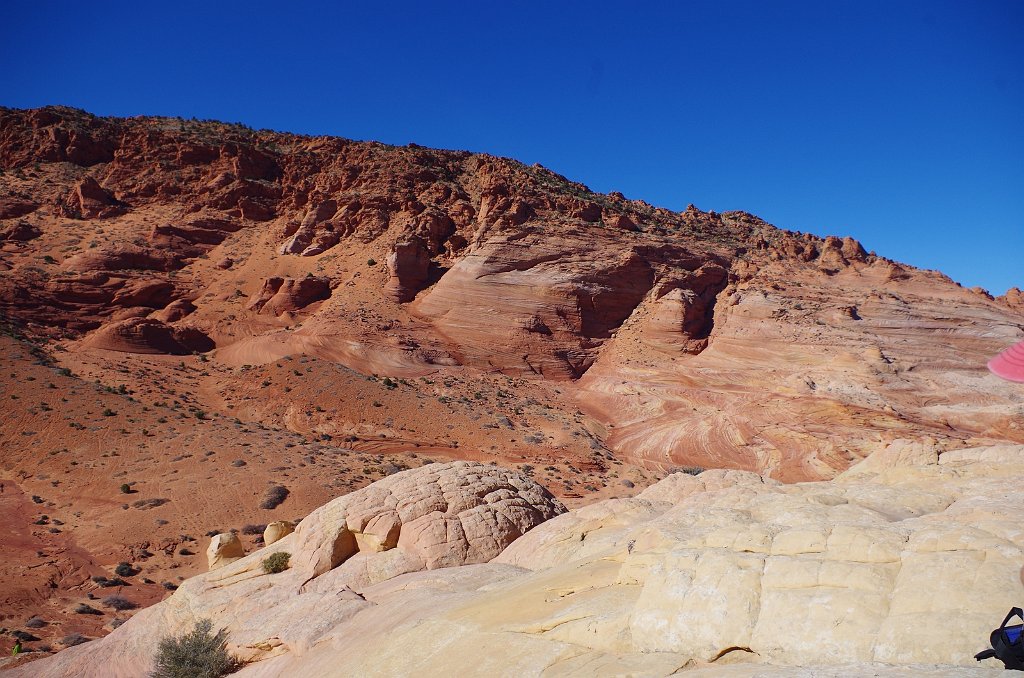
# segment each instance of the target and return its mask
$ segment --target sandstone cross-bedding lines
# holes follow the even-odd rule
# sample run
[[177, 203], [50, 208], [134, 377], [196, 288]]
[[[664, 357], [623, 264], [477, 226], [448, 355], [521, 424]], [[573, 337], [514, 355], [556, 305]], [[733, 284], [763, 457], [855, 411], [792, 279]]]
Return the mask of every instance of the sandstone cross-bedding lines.
[[855, 240], [787, 233], [745, 213], [670, 212], [617, 194], [597, 194], [542, 167], [479, 154], [250, 130], [242, 126], [161, 118], [101, 119], [70, 108], [0, 111], [0, 216], [9, 224], [0, 310], [40, 331], [67, 328], [87, 347], [143, 353], [204, 353], [230, 367], [267, 363], [289, 354], [318, 355], [361, 371], [411, 378], [449, 367], [566, 383], [566, 397], [592, 419], [591, 430], [620, 458], [657, 469], [683, 464], [765, 471], [784, 479], [831, 477], [879, 443], [922, 434], [945, 439], [950, 446], [1024, 440], [1011, 387], [986, 376], [985, 360], [1024, 335], [1019, 289], [995, 300], [981, 290], [964, 290], [937, 272], [920, 271], [866, 252]]
[[[908, 475], [895, 498], [888, 483], [843, 479], [813, 500], [788, 482], [832, 479], [860, 461], [932, 455], [926, 472], [951, 483], [962, 470], [933, 460], [1024, 443], [1024, 407], [1018, 387], [987, 372], [988, 359], [1024, 337], [1024, 293], [1015, 288], [998, 297], [880, 256], [852, 239], [789, 233], [744, 212], [669, 211], [616, 193], [598, 194], [545, 168], [480, 154], [288, 134], [214, 122], [151, 117], [103, 118], [65, 107], [0, 111], [0, 364], [7, 375], [0, 421], [0, 500], [5, 512], [3, 624], [15, 628], [38, 616], [38, 644], [62, 647], [107, 633], [129, 616], [113, 609], [76, 613], [115, 585], [130, 602], [146, 608], [204, 569], [202, 536], [227, 533], [212, 550], [219, 591], [267, 583], [250, 553], [297, 522], [299, 529], [272, 544], [295, 555], [290, 570], [273, 577], [345, 605], [324, 629], [352, 613], [386, 636], [444, 606], [435, 584], [461, 604], [492, 587], [559, 573], [599, 544], [613, 550], [581, 566], [605, 587], [557, 584], [551, 602], [629, 611], [627, 617], [558, 608], [506, 627], [478, 626], [487, 639], [538, 652], [535, 670], [602, 671], [661, 672], [661, 662], [706, 661], [728, 639], [775, 663], [813, 655], [807, 620], [792, 622], [799, 649], [772, 635], [772, 610], [822, 595], [839, 579], [859, 587], [850, 616], [821, 622], [857, 628], [850, 641], [821, 640], [851, 661], [903, 661], [888, 634], [917, 603], [900, 608], [901, 583], [919, 566], [945, 581], [947, 570], [989, 570], [1004, 581], [1019, 539], [986, 517], [999, 486], [979, 477], [926, 501]], [[718, 599], [741, 623], [685, 633], [657, 610], [657, 585], [685, 596], [675, 604], [697, 616], [721, 568], [744, 585]], [[270, 607], [233, 630], [268, 672], [298, 656], [318, 662], [307, 639], [257, 638], [274, 618]], [[674, 469], [718, 469], [698, 477], [702, 498], [635, 496]], [[456, 459], [517, 467], [518, 473], [461, 469], [445, 482], [406, 487], [401, 472], [442, 473]], [[958, 573], [949, 588], [984, 593], [959, 631], [974, 635], [1000, 604]], [[508, 559], [589, 514], [609, 522], [546, 541], [524, 561], [488, 562], [511, 542]], [[979, 519], [930, 555], [926, 526], [970, 514]], [[441, 638], [476, 614], [444, 612], [417, 632]], [[367, 604], [399, 593], [388, 584], [420, 591], [394, 607]], [[698, 487], [675, 475], [649, 493]], [[418, 571], [458, 564], [458, 573], [432, 580]], [[603, 640], [579, 650], [579, 627]], [[487, 663], [454, 642], [452, 655]], [[269, 587], [283, 602], [297, 590]], [[961, 663], [966, 644], [944, 659]], [[406, 657], [381, 660], [397, 670]]]

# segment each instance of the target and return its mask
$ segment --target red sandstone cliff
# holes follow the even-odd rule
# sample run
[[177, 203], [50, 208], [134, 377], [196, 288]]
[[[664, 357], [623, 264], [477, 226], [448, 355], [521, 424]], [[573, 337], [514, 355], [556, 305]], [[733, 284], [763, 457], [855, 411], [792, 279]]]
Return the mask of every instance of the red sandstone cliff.
[[876, 442], [927, 435], [954, 447], [969, 441], [1023, 440], [1019, 393], [985, 373], [985, 359], [1024, 334], [1018, 293], [996, 299], [958, 286], [943, 276], [867, 254], [857, 241], [786, 232], [744, 213], [671, 212], [614, 194], [600, 195], [543, 168], [485, 155], [249, 130], [237, 125], [158, 118], [109, 119], [63, 108], [0, 112], [0, 224], [5, 236], [0, 308], [6, 317], [80, 347], [134, 353], [211, 351], [212, 360], [229, 366], [254, 365], [297, 353], [323, 357], [362, 372], [414, 378], [441, 369], [500, 374], [557, 384], [578, 406], [590, 431], [616, 458], [656, 468], [685, 464], [755, 469], [791, 479], [828, 476], [847, 466]]

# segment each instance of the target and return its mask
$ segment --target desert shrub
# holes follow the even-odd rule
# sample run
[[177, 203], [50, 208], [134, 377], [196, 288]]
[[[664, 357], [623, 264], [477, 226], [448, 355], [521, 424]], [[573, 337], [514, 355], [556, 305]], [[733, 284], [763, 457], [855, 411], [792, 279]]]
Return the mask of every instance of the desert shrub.
[[241, 529], [241, 533], [244, 535], [262, 535], [266, 528], [266, 524], [245, 524]]
[[132, 567], [131, 563], [124, 562], [120, 562], [116, 567], [114, 571], [118, 576], [123, 577], [132, 576], [138, 573], [138, 571]]
[[280, 485], [276, 485], [269, 488], [263, 502], [260, 504], [260, 508], [269, 510], [275, 508], [285, 501], [289, 494], [289, 490], [285, 487]]
[[238, 662], [227, 650], [227, 632], [223, 629], [212, 633], [212, 622], [206, 618], [197, 622], [192, 630], [180, 636], [167, 636], [159, 641], [152, 678], [217, 678], [233, 671], [238, 667]]
[[145, 510], [146, 509], [158, 507], [169, 502], [171, 499], [163, 498], [151, 498], [135, 501], [131, 506]]
[[132, 491], [131, 487], [128, 483], [124, 483], [120, 485], [120, 492], [124, 494], [130, 494]]
[[80, 604], [76, 605], [73, 611], [77, 614], [89, 614], [100, 615], [103, 613], [87, 604], [83, 603], [78, 603]]
[[680, 469], [682, 473], [695, 476], [701, 474], [705, 470], [703, 467], [695, 466], [687, 466]]
[[25, 627], [34, 629], [41, 628], [47, 626], [47, 622], [44, 620], [36, 616], [34, 616], [25, 622]]
[[73, 633], [63, 637], [60, 642], [65, 647], [71, 647], [88, 642], [92, 639], [77, 633]]
[[290, 558], [290, 554], [286, 552], [275, 552], [262, 561], [262, 566], [264, 571], [269, 574], [281, 572], [288, 568]]
[[121, 596], [113, 595], [101, 599], [104, 606], [120, 611], [128, 610], [136, 608], [137, 604]]

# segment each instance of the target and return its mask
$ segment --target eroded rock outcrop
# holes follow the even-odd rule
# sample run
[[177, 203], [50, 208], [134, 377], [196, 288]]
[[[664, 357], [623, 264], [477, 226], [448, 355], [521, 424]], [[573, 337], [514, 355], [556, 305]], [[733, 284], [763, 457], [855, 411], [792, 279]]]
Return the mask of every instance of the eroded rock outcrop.
[[[185, 583], [169, 600], [141, 613], [106, 638], [31, 665], [34, 676], [54, 676], [102, 665], [111, 676], [142, 672], [149, 665], [153, 637], [187, 627], [201, 615], [227, 626], [235, 651], [252, 661], [238, 675], [247, 676], [342, 674], [425, 675], [673, 674], [682, 666], [707, 676], [796, 675], [893, 676], [988, 675], [972, 658], [1021, 591], [1018, 573], [1024, 557], [1024, 535], [1019, 527], [1024, 446], [1008, 445], [932, 454], [930, 441], [905, 441], [836, 481], [786, 485], [743, 471], [708, 471], [698, 475], [674, 474], [631, 499], [607, 500], [538, 524], [495, 557], [502, 540], [473, 540], [469, 534], [503, 534], [489, 515], [502, 514], [510, 527], [526, 516], [557, 513], [559, 508], [526, 478], [477, 464], [462, 463], [401, 473], [319, 509], [272, 549], [289, 551], [296, 566], [282, 574], [264, 576], [255, 570], [268, 549]], [[421, 571], [440, 538], [461, 555], [435, 564], [485, 563]], [[345, 553], [342, 566], [324, 570]]]
[[212, 341], [198, 329], [189, 327], [173, 327], [153, 318], [130, 318], [125, 320], [112, 322], [86, 338], [83, 344], [87, 347], [129, 353], [186, 355], [195, 352], [205, 352], [211, 350], [214, 346]]
[[[1017, 391], [982, 372], [987, 359], [1023, 338], [1020, 290], [998, 297], [963, 289], [946, 277], [869, 254], [857, 240], [783, 231], [748, 213], [661, 209], [616, 193], [600, 194], [544, 168], [479, 154], [250, 130], [233, 124], [151, 118], [100, 118], [66, 108], [0, 112], [0, 162], [8, 171], [0, 211], [27, 224], [9, 232], [0, 287], [0, 313], [50, 334], [86, 332], [154, 310], [157, 321], [178, 322], [183, 310], [128, 298], [172, 284], [172, 297], [195, 302], [187, 321], [225, 349], [217, 356], [239, 367], [305, 352], [360, 371], [410, 378], [438, 366], [472, 375], [496, 372], [564, 393], [563, 414], [575, 417], [576, 404], [601, 446], [626, 463], [661, 470], [682, 466], [743, 468], [789, 481], [833, 477], [876, 447], [901, 438], [933, 437], [946, 447], [1024, 440]], [[114, 196], [131, 209], [109, 219], [74, 222], [77, 244], [51, 206], [66, 199], [81, 212], [79, 194], [94, 209], [112, 208]], [[307, 277], [330, 279], [331, 301], [316, 306], [326, 291]], [[276, 318], [302, 313], [285, 337]]]
[[[579, 378], [590, 366], [601, 349], [645, 300], [674, 287], [692, 296], [669, 311], [678, 316], [671, 331], [685, 344], [689, 336], [699, 341], [707, 337], [707, 309], [725, 282], [725, 270], [702, 255], [674, 245], [622, 248], [618, 231], [602, 230], [585, 234], [567, 235], [555, 242], [535, 232], [514, 237], [494, 236], [466, 255], [414, 304], [415, 312], [430, 319], [446, 335], [460, 342], [466, 364], [500, 366], [503, 370], [558, 380]], [[496, 325], [506, 333], [505, 340], [496, 345], [492, 337]], [[691, 273], [710, 263], [701, 274]]]
[[[335, 214], [338, 208], [336, 200], [326, 200], [307, 210], [298, 227], [288, 240], [280, 248], [280, 254], [297, 254], [308, 256], [319, 253], [338, 240], [334, 235], [334, 225], [328, 222]], [[319, 237], [323, 242], [313, 243]]]
[[430, 260], [430, 254], [423, 242], [417, 239], [396, 243], [386, 261], [390, 277], [387, 290], [394, 300], [400, 303], [411, 301], [426, 284], [429, 276]]
[[25, 222], [17, 222], [0, 228], [0, 241], [26, 242], [38, 237], [42, 234], [39, 228]]
[[0, 196], [0, 220], [5, 219], [12, 219], [27, 215], [38, 209], [39, 205], [29, 200], [8, 195]]
[[[566, 510], [546, 489], [519, 473], [480, 463], [457, 462], [449, 464], [433, 464], [396, 474], [325, 505], [302, 520], [297, 531], [252, 554], [239, 558], [241, 546], [235, 534], [221, 534], [214, 537], [207, 552], [211, 571], [187, 581], [165, 602], [139, 613], [130, 621], [149, 638], [121, 633], [107, 638], [114, 653], [61, 655], [63, 661], [33, 664], [34, 676], [57, 675], [61, 670], [89, 676], [102, 654], [102, 670], [109, 676], [141, 675], [151, 663], [152, 639], [179, 627], [188, 626], [197, 618], [234, 615], [240, 626], [233, 634], [237, 654], [252, 662], [310, 646], [356, 612], [375, 607], [360, 591], [405, 573], [486, 562], [496, 557], [512, 540]], [[261, 565], [264, 558], [279, 550], [290, 554], [290, 568], [281, 573], [267, 576]], [[315, 624], [310, 622], [311, 605], [319, 610]], [[458, 573], [452, 582], [473, 580]], [[137, 650], [139, 641], [148, 645], [144, 653]], [[519, 568], [499, 568], [514, 572]]]
[[273, 277], [266, 280], [261, 289], [249, 303], [248, 308], [256, 312], [279, 316], [285, 313], [298, 311], [315, 302], [329, 298], [331, 294], [330, 281], [323, 277], [308, 276], [300, 279]]
[[107, 218], [122, 214], [125, 210], [125, 206], [112, 195], [108, 190], [104, 189], [94, 177], [86, 176], [76, 186], [74, 194], [69, 201], [70, 206], [63, 209], [67, 215], [86, 219]]
[[210, 571], [223, 567], [245, 556], [244, 548], [236, 533], [222, 533], [213, 536], [207, 550], [207, 563]]
[[295, 528], [294, 524], [289, 521], [273, 521], [267, 525], [263, 533], [264, 544], [268, 546], [279, 541], [286, 536], [294, 532]]
[[452, 464], [434, 465], [392, 476], [325, 506], [301, 522], [295, 534], [295, 568], [314, 577], [334, 568], [358, 553], [376, 553], [397, 548], [422, 570], [471, 563], [487, 562], [518, 537], [545, 520], [564, 512], [564, 507], [538, 484], [515, 473], [477, 463], [457, 462]]
[[118, 245], [86, 251], [72, 256], [62, 263], [62, 269], [75, 272], [132, 270], [168, 272], [182, 267], [184, 257], [179, 253], [132, 245]]

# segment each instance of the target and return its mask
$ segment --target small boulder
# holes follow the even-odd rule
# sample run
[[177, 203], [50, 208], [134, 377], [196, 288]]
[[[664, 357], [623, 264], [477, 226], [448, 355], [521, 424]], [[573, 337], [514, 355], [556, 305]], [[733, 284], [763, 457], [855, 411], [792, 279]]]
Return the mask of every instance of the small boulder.
[[9, 195], [5, 196], [0, 196], [0, 219], [11, 219], [23, 216], [33, 212], [39, 208], [39, 205], [31, 201], [24, 199]]
[[240, 559], [246, 555], [241, 542], [237, 535], [233, 533], [221, 533], [212, 537], [207, 551], [208, 569], [212, 571]]
[[177, 299], [166, 306], [162, 309], [153, 314], [154, 318], [165, 323], [175, 322], [193, 313], [196, 309], [195, 305], [189, 299]]
[[263, 534], [264, 542], [265, 545], [271, 545], [294, 531], [294, 524], [289, 521], [275, 521], [268, 524]]
[[34, 225], [22, 221], [0, 229], [0, 241], [8, 241], [25, 242], [39, 237], [42, 233], [41, 229]]
[[123, 205], [118, 201], [91, 176], [87, 176], [77, 185], [75, 196], [77, 200], [79, 213], [84, 219], [112, 217], [124, 212]]

